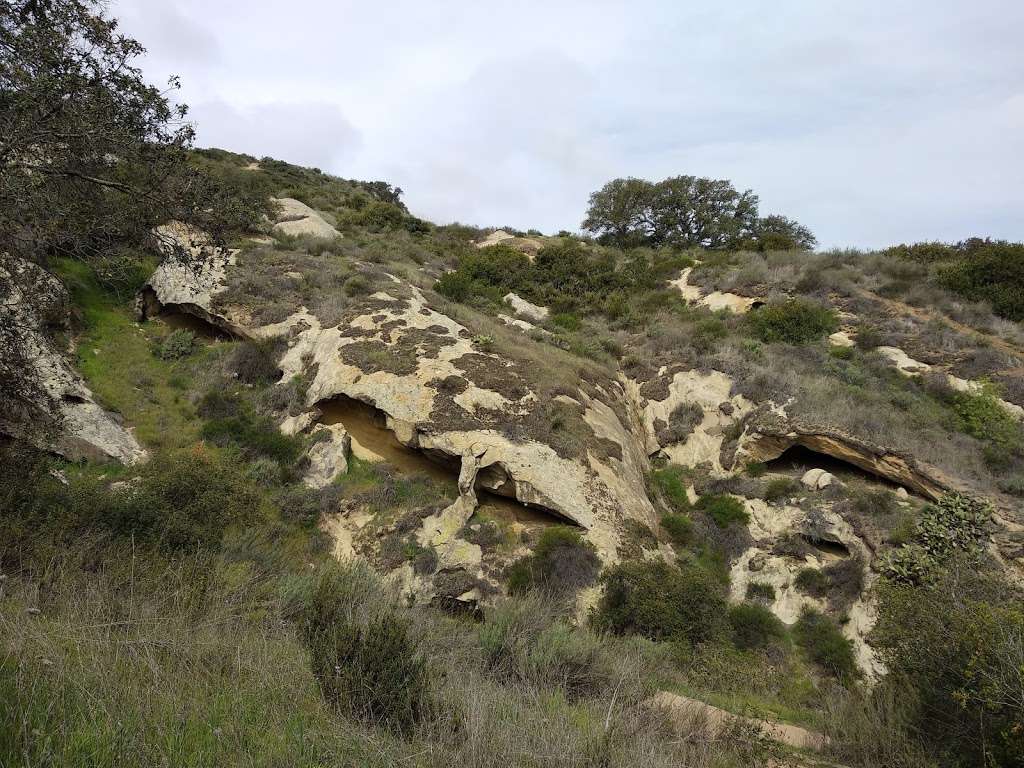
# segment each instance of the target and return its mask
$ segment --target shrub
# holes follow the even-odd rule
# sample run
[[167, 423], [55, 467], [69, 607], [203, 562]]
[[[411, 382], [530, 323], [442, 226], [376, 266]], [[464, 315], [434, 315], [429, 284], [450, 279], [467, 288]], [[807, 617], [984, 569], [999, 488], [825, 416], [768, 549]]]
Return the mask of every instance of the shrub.
[[540, 688], [557, 688], [571, 697], [591, 693], [607, 680], [599, 639], [584, 629], [572, 629], [557, 619], [555, 607], [537, 595], [527, 595], [505, 601], [488, 613], [486, 622], [479, 628], [478, 637], [488, 672], [502, 682], [522, 683]]
[[763, 582], [752, 582], [748, 583], [746, 591], [746, 598], [749, 600], [761, 600], [769, 602], [774, 602], [776, 595], [776, 591], [773, 585]]
[[600, 562], [595, 548], [591, 543], [583, 540], [578, 530], [564, 526], [552, 526], [542, 532], [531, 554], [519, 560], [510, 567], [508, 575], [508, 587], [511, 594], [521, 594], [532, 589], [538, 589], [557, 596], [570, 596], [581, 588], [594, 582], [600, 568]]
[[1021, 663], [1024, 632], [1024, 596], [993, 570], [979, 569], [976, 563], [954, 561], [928, 585], [883, 584], [879, 592], [879, 620], [871, 638], [889, 669], [897, 694], [913, 705], [909, 725], [928, 741], [942, 746], [950, 752], [949, 765], [1018, 766], [1024, 764], [1024, 727], [1019, 700], [1024, 673]]
[[576, 331], [581, 328], [582, 322], [578, 315], [571, 313], [559, 313], [552, 316], [551, 320], [555, 325], [568, 331]]
[[407, 734], [430, 713], [432, 678], [418, 640], [413, 636], [408, 622], [390, 606], [378, 607], [366, 616], [358, 608], [366, 605], [367, 594], [352, 594], [360, 579], [341, 567], [325, 569], [316, 580], [311, 593], [299, 616], [300, 635], [310, 652], [310, 663], [324, 698], [343, 713], [372, 724], [381, 725], [398, 733]]
[[795, 635], [799, 644], [808, 654], [810, 658], [844, 683], [856, 679], [859, 675], [851, 642], [843, 636], [838, 625], [831, 619], [817, 611], [805, 608], [795, 626]]
[[988, 301], [998, 315], [1014, 321], [1024, 321], [1024, 244], [974, 239], [958, 245], [959, 258], [950, 264], [939, 268], [939, 279], [941, 284], [967, 298], [976, 301]]
[[674, 567], [660, 561], [622, 563], [610, 568], [602, 577], [604, 591], [593, 615], [593, 621], [597, 627], [619, 634], [638, 634], [656, 640], [685, 640], [695, 643], [704, 642], [720, 635], [723, 628], [726, 604], [721, 584], [704, 569], [693, 563], [681, 563], [679, 567]]
[[687, 515], [680, 513], [666, 513], [661, 518], [660, 523], [662, 527], [668, 535], [672, 542], [678, 545], [685, 545], [691, 542], [693, 530], [693, 524], [691, 520]]
[[156, 456], [139, 470], [139, 480], [114, 492], [101, 486], [87, 484], [72, 488], [70, 507], [71, 518], [63, 521], [65, 536], [75, 531], [101, 533], [117, 537], [133, 537], [136, 542], [174, 551], [218, 547], [227, 528], [252, 518], [259, 505], [259, 498], [236, 463], [201, 449], [192, 449]]
[[704, 416], [704, 411], [697, 403], [685, 402], [675, 407], [669, 415], [667, 426], [658, 430], [657, 437], [659, 443], [664, 446], [685, 441], [693, 431], [701, 422]]
[[882, 564], [882, 573], [892, 581], [913, 584], [924, 583], [931, 579], [946, 562], [955, 556], [977, 557], [981, 552], [987, 535], [985, 529], [993, 511], [988, 502], [952, 492], [943, 495], [937, 502], [928, 505], [923, 509], [917, 522], [911, 542], [891, 552]]
[[162, 342], [157, 348], [157, 356], [164, 360], [171, 360], [183, 358], [191, 354], [193, 350], [195, 341], [195, 336], [191, 331], [183, 329], [178, 329], [171, 332]]
[[200, 402], [196, 411], [207, 420], [200, 430], [201, 438], [219, 446], [236, 445], [250, 459], [262, 457], [274, 460], [284, 467], [290, 467], [302, 456], [303, 444], [301, 437], [283, 435], [272, 419], [255, 413], [251, 405], [236, 394], [215, 391], [207, 394]]
[[741, 603], [730, 608], [728, 616], [733, 642], [738, 648], [745, 649], [763, 648], [785, 636], [785, 631], [781, 621], [765, 606], [754, 603]]
[[787, 477], [777, 477], [768, 482], [764, 492], [763, 497], [766, 501], [772, 502], [792, 498], [800, 492], [801, 486], [799, 482], [793, 478]]
[[735, 523], [746, 524], [749, 520], [749, 514], [740, 500], [733, 496], [722, 494], [701, 496], [695, 506], [706, 513], [715, 523], [720, 528], [726, 528]]
[[684, 472], [682, 468], [674, 465], [652, 471], [650, 475], [650, 480], [653, 486], [661, 493], [672, 508], [678, 512], [687, 512], [691, 507], [687, 491]]
[[792, 344], [800, 344], [812, 341], [834, 331], [838, 326], [838, 321], [833, 311], [815, 303], [802, 299], [795, 298], [767, 305], [750, 313], [747, 321], [754, 335], [762, 341], [767, 343], [782, 342]]
[[1024, 433], [1016, 419], [1008, 413], [999, 401], [995, 387], [986, 383], [979, 392], [953, 392], [950, 396], [950, 404], [959, 419], [961, 430], [974, 437], [989, 443], [1001, 454], [1007, 456], [1021, 454], [1024, 450]]
[[803, 592], [816, 597], [823, 597], [828, 594], [829, 584], [827, 576], [822, 570], [810, 567], [804, 567], [799, 571], [794, 579], [794, 585]]
[[247, 341], [242, 343], [236, 348], [229, 361], [229, 367], [240, 382], [255, 386], [262, 386], [276, 381], [282, 376], [277, 361], [281, 355], [283, 342], [275, 339], [265, 341]]

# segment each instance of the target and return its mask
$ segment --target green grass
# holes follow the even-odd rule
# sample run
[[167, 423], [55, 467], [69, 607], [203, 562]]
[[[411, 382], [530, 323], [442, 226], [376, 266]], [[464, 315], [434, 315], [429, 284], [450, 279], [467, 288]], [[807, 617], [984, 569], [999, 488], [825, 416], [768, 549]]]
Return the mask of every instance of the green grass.
[[188, 445], [198, 440], [200, 423], [186, 395], [200, 372], [209, 367], [229, 345], [197, 341], [192, 355], [174, 360], [163, 360], [152, 352], [171, 332], [162, 322], [137, 323], [126, 303], [101, 288], [82, 265], [75, 262], [63, 261], [58, 264], [58, 274], [71, 291], [76, 305], [80, 308], [85, 328], [77, 340], [77, 366], [99, 403], [105, 407], [122, 415], [140, 442], [148, 448], [174, 448]]

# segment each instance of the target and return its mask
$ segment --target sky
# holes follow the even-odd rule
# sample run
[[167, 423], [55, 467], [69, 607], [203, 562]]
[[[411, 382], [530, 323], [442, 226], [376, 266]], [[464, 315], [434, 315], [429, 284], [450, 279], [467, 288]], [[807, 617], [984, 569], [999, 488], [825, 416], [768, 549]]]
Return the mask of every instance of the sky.
[[876, 247], [922, 240], [954, 241], [977, 235], [1024, 241], [1024, 50], [1018, 36], [1024, 25], [1024, 3], [1019, 0], [732, 0], [501, 0], [274, 0], [111, 0], [109, 12], [149, 50], [140, 65], [154, 85], [179, 74], [183, 87], [174, 97], [190, 105], [198, 143], [317, 167], [345, 178], [382, 179], [401, 187], [411, 212], [433, 221], [538, 229], [546, 233], [579, 229], [590, 193], [615, 177], [663, 178], [681, 174], [725, 178], [760, 195], [762, 215], [781, 212], [812, 228], [823, 247]]

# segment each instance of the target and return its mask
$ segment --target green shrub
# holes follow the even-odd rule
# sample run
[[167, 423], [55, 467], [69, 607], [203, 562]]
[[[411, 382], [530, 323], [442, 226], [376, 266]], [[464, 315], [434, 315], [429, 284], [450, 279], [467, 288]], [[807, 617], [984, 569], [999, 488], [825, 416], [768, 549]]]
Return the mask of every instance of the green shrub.
[[859, 675], [851, 642], [843, 636], [838, 625], [830, 618], [812, 609], [805, 608], [795, 626], [795, 635], [798, 643], [808, 654], [810, 658], [840, 680], [845, 682], [855, 680]]
[[749, 521], [749, 514], [741, 501], [735, 497], [725, 494], [714, 494], [700, 497], [695, 507], [706, 513], [715, 523], [720, 528], [726, 528], [734, 523], [745, 524]]
[[793, 478], [787, 477], [777, 477], [768, 482], [764, 491], [763, 497], [766, 501], [773, 502], [792, 498], [800, 492], [801, 486], [799, 482]]
[[559, 327], [569, 331], [576, 331], [581, 328], [582, 322], [577, 314], [564, 312], [553, 315], [551, 319], [554, 324]]
[[171, 360], [183, 358], [191, 354], [193, 350], [195, 341], [195, 336], [191, 331], [184, 329], [178, 329], [171, 332], [162, 342], [157, 348], [157, 356], [165, 360]]
[[947, 561], [956, 556], [976, 557], [982, 553], [987, 538], [986, 527], [993, 513], [991, 505], [984, 501], [951, 491], [937, 501], [924, 507], [918, 519], [911, 542], [892, 551], [883, 561], [881, 569], [886, 578], [895, 582], [919, 584], [929, 581]]
[[229, 363], [230, 368], [240, 382], [255, 386], [263, 386], [276, 381], [281, 377], [281, 372], [278, 366], [278, 360], [283, 352], [282, 342], [274, 339], [264, 341], [246, 341], [238, 345], [231, 357]]
[[556, 607], [535, 594], [504, 601], [488, 612], [486, 622], [479, 628], [478, 637], [488, 672], [503, 683], [522, 683], [540, 688], [556, 688], [571, 697], [592, 693], [608, 679], [599, 639], [585, 629], [572, 629], [558, 619]]
[[513, 594], [520, 594], [535, 589], [557, 596], [571, 596], [581, 588], [594, 582], [600, 568], [600, 561], [593, 545], [582, 538], [578, 530], [564, 526], [551, 526], [542, 532], [531, 554], [522, 558], [511, 566], [507, 575], [509, 592]]
[[1024, 244], [975, 239], [957, 245], [961, 257], [948, 265], [939, 268], [939, 279], [941, 284], [971, 300], [989, 302], [998, 315], [1018, 322], [1024, 320]]
[[803, 592], [816, 597], [822, 597], [828, 594], [829, 582], [825, 573], [818, 568], [804, 567], [797, 574], [794, 580], [794, 585]]
[[1019, 695], [1024, 675], [1021, 658], [1024, 629], [1024, 595], [994, 569], [978, 568], [977, 563], [954, 561], [928, 585], [883, 584], [879, 592], [879, 618], [871, 639], [890, 671], [889, 683], [911, 707], [910, 729], [921, 734], [926, 741], [943, 746], [949, 753], [948, 765], [1018, 766], [1024, 764], [1024, 722]]
[[953, 392], [950, 396], [950, 404], [959, 419], [960, 429], [978, 439], [988, 442], [998, 453], [1007, 457], [1024, 453], [1024, 430], [1014, 417], [1008, 413], [999, 401], [997, 388], [990, 384], [984, 384], [980, 391], [968, 392]]
[[672, 542], [678, 545], [685, 545], [691, 542], [693, 531], [693, 524], [691, 520], [687, 515], [680, 513], [667, 513], [661, 516], [660, 525], [668, 535]]
[[763, 477], [767, 471], [766, 465], [762, 462], [749, 462], [744, 466], [745, 471], [750, 477], [757, 478]]
[[691, 506], [689, 500], [684, 470], [680, 467], [673, 465], [664, 468], [653, 470], [650, 475], [650, 480], [655, 489], [659, 491], [674, 510], [681, 513], [690, 510]]
[[310, 664], [325, 699], [344, 714], [406, 735], [431, 712], [432, 678], [418, 641], [412, 633], [409, 623], [391, 607], [378, 607], [365, 616], [353, 607], [352, 599], [365, 605], [367, 595], [351, 595], [352, 588], [358, 580], [341, 567], [325, 568], [315, 582], [311, 593], [299, 616], [300, 634], [310, 653]]
[[837, 345], [831, 345], [829, 348], [829, 353], [831, 357], [841, 360], [848, 361], [854, 357], [854, 350], [852, 347]]
[[612, 567], [602, 577], [604, 591], [593, 615], [594, 626], [619, 634], [637, 634], [656, 640], [684, 640], [695, 643], [703, 642], [719, 636], [723, 630], [726, 605], [722, 585], [704, 569], [693, 563], [681, 563], [678, 568], [659, 561], [622, 563]]
[[785, 636], [785, 632], [782, 622], [765, 606], [754, 603], [741, 603], [730, 608], [728, 616], [733, 642], [738, 648], [745, 649], [763, 648]]
[[234, 445], [241, 449], [246, 457], [252, 459], [263, 457], [276, 461], [285, 468], [291, 467], [301, 456], [303, 449], [302, 437], [283, 435], [272, 418], [256, 413], [250, 404], [237, 394], [213, 390], [201, 399], [197, 409], [198, 413], [207, 420], [200, 430], [200, 437], [218, 446]]
[[761, 600], [769, 602], [774, 602], [776, 595], [776, 591], [773, 585], [763, 582], [755, 582], [753, 581], [748, 583], [746, 591], [746, 598], [749, 600]]
[[782, 342], [792, 344], [800, 344], [809, 342], [835, 331], [838, 326], [838, 321], [833, 311], [820, 305], [804, 299], [795, 298], [764, 306], [750, 313], [747, 317], [747, 321], [754, 335], [762, 341], [767, 343]]

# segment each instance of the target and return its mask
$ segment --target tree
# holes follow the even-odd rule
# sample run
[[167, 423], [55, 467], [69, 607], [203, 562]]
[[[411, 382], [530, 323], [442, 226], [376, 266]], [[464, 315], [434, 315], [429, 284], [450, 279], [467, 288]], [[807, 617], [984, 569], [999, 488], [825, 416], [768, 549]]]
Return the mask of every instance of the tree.
[[669, 245], [684, 248], [698, 247], [712, 249], [733, 248], [755, 244], [761, 236], [779, 242], [773, 233], [786, 235], [786, 242], [813, 243], [814, 239], [809, 230], [781, 216], [758, 219], [758, 197], [750, 189], [739, 193], [729, 181], [680, 175], [656, 183], [634, 178], [615, 179], [590, 196], [588, 211], [581, 227], [597, 234], [602, 241], [625, 247], [644, 245]]
[[737, 243], [752, 233], [757, 221], [758, 197], [750, 190], [739, 193], [728, 180], [715, 180], [690, 176], [679, 176], [666, 179], [655, 186], [652, 216], [654, 221], [652, 239], [655, 244], [667, 244], [683, 247], [723, 248]]
[[[170, 105], [165, 93], [147, 84], [133, 63], [145, 50], [138, 42], [119, 33], [117, 21], [103, 17], [101, 0], [6, 0], [0, 3], [0, 251], [11, 265], [28, 263], [46, 269], [56, 257], [82, 261], [108, 285], [127, 286], [138, 271], [138, 254], [154, 240], [154, 227], [173, 218], [203, 228], [218, 243], [230, 230], [253, 225], [264, 210], [261, 199], [218, 184], [188, 163], [194, 131], [184, 120], [188, 108]], [[10, 406], [45, 417], [45, 393], [27, 372], [25, 362], [36, 354], [36, 327], [28, 327], [23, 295], [20, 267], [4, 270], [9, 279], [0, 280], [0, 355], [5, 379], [0, 406], [7, 413]]]
[[219, 186], [188, 163], [188, 151], [195, 133], [184, 120], [188, 107], [171, 105], [165, 93], [147, 84], [132, 62], [146, 50], [138, 42], [119, 33], [117, 20], [104, 18], [99, 0], [15, 0], [0, 3], [0, 251], [39, 263], [58, 256], [84, 261], [108, 283], [126, 279], [132, 265], [129, 250], [150, 243], [154, 226], [173, 218], [197, 225], [217, 239], [231, 228], [253, 224], [261, 211], [255, 201]]
[[760, 251], [801, 249], [812, 250], [818, 242], [810, 229], [785, 216], [779, 215], [770, 215], [759, 219], [755, 225], [751, 244], [752, 248]]
[[655, 185], [648, 181], [634, 178], [621, 178], [610, 181], [590, 196], [587, 217], [581, 226], [588, 231], [600, 233], [607, 240], [621, 246], [638, 245], [650, 238], [653, 232], [653, 204]]

